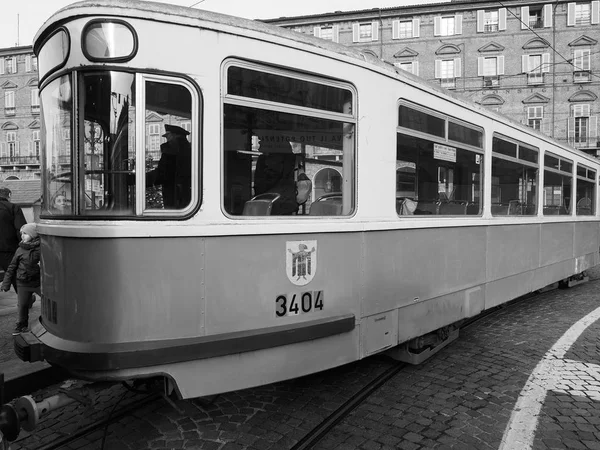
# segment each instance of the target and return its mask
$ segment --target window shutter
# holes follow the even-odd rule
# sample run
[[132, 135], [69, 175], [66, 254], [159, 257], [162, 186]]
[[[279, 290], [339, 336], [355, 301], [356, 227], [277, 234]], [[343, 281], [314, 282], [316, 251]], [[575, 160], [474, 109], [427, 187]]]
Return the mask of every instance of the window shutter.
[[507, 12], [506, 8], [500, 8], [499, 11], [499, 24], [498, 29], [501, 30], [506, 30], [507, 26]]
[[379, 40], [379, 22], [373, 21], [372, 24], [372, 41], [376, 41]]
[[358, 23], [354, 23], [352, 27], [353, 37], [353, 41], [354, 43], [359, 42], [359, 25]]
[[500, 75], [504, 75], [504, 68], [505, 64], [504, 63], [504, 58], [506, 58], [502, 55], [499, 55], [497, 59], [497, 74]]
[[16, 141], [15, 144], [15, 156], [20, 156], [20, 141]]
[[454, 66], [455, 78], [461, 77], [462, 75], [461, 58], [455, 58], [454, 61]]
[[574, 3], [568, 3], [567, 6], [567, 26], [574, 26], [575, 24], [575, 8], [576, 4]]
[[313, 35], [316, 37], [320, 37], [321, 33], [321, 27], [319, 26], [315, 26], [313, 29]]
[[574, 143], [575, 131], [575, 118], [573, 117], [569, 117], [568, 120], [568, 141], [571, 145], [572, 144]]
[[522, 73], [528, 73], [529, 71], [528, 63], [529, 61], [528, 55], [522, 55]]
[[339, 25], [334, 25], [333, 28], [333, 42], [339, 43]]
[[434, 77], [434, 78], [438, 79], [440, 78], [441, 66], [441, 60], [435, 60]]
[[5, 74], [5, 60], [4, 58], [0, 58], [0, 74]]
[[27, 144], [27, 147], [26, 152], [28, 156], [33, 156], [34, 154], [32, 147], [32, 143], [28, 141], [26, 144]]
[[461, 35], [462, 33], [462, 17], [464, 17], [460, 14], [456, 14], [458, 15], [455, 15], [455, 35]]
[[26, 65], [26, 72], [31, 72], [31, 55], [26, 55], [25, 63]]
[[16, 57], [12, 57], [12, 73], [14, 74], [18, 73], [17, 60], [17, 58]]
[[[596, 140], [598, 136], [597, 125], [597, 116], [591, 116], [589, 119], [589, 136], [588, 136], [590, 141]], [[592, 145], [596, 145], [595, 143], [591, 142]]]
[[419, 18], [415, 18], [412, 22], [413, 28], [413, 37], [420, 37], [420, 20]]
[[592, 9], [591, 14], [591, 24], [599, 24], [600, 22], [600, 1], [596, 0], [591, 2]]
[[400, 21], [398, 20], [393, 20], [392, 23], [392, 39], [399, 39], [399, 25]]
[[550, 72], [550, 53], [543, 53], [542, 56], [542, 71], [543, 73], [547, 73]]
[[483, 76], [483, 66], [484, 58], [482, 57], [478, 57], [477, 62], [477, 72], [478, 76]]
[[412, 64], [413, 70], [413, 74], [419, 76], [419, 63], [418, 61], [414, 61]]
[[477, 32], [483, 32], [484, 30], [484, 10], [477, 10]]
[[441, 22], [441, 18], [440, 16], [436, 16], [434, 19], [434, 36], [439, 36], [440, 34]]
[[1, 144], [0, 142], [0, 156], [2, 157], [6, 157], [7, 155], [6, 143], [2, 142]]
[[546, 4], [545, 6], [544, 4], [543, 15], [543, 25], [545, 28], [550, 27], [552, 27], [553, 23], [553, 12], [552, 5], [550, 4]]
[[528, 6], [525, 6], [521, 7], [521, 29], [526, 29], [528, 28], [529, 16], [529, 8]]

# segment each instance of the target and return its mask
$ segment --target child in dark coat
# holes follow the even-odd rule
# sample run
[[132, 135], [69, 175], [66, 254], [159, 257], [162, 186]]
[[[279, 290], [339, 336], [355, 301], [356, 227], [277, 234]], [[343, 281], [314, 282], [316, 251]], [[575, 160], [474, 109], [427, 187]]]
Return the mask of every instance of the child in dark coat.
[[12, 260], [5, 273], [3, 282], [0, 289], [5, 292], [9, 290], [12, 280], [15, 279], [18, 291], [18, 320], [13, 336], [28, 330], [29, 312], [35, 300], [34, 292], [41, 296], [40, 257], [40, 240], [37, 232], [35, 223], [30, 223], [22, 226], [20, 231], [21, 235], [21, 241], [17, 250]]

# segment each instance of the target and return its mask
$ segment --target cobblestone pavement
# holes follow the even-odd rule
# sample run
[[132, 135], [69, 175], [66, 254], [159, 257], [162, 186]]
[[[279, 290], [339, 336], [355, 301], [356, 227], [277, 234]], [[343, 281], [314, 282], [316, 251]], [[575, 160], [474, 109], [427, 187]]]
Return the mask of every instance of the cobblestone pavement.
[[[316, 445], [315, 449], [406, 450], [437, 449], [600, 449], [600, 358], [598, 351], [600, 325], [593, 313], [600, 307], [600, 269], [590, 271], [591, 281], [567, 290], [552, 290], [504, 308], [462, 330], [459, 339], [419, 366], [407, 366], [367, 399]], [[285, 382], [223, 394], [215, 397], [176, 402], [177, 410], [163, 400], [154, 401], [107, 428], [105, 449], [192, 449], [245, 450], [288, 449], [372, 379], [392, 364], [387, 358], [376, 356], [339, 368]], [[77, 405], [49, 415], [32, 435], [24, 432], [10, 448], [35, 450], [95, 417], [106, 416], [124, 394], [126, 403], [137, 397], [118, 386], [105, 393], [94, 410]], [[101, 429], [64, 449], [99, 449], [105, 431]], [[47, 395], [58, 387], [34, 395]]]

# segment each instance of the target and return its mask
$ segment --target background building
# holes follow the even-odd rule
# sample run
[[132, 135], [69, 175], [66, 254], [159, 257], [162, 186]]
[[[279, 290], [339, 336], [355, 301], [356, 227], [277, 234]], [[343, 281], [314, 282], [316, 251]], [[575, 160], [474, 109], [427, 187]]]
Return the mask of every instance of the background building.
[[500, 3], [487, 1], [460, 1], [404, 7], [341, 12], [263, 20], [269, 23], [355, 47], [450, 90], [460, 96], [502, 113], [574, 147], [596, 156], [600, 155], [598, 127], [600, 76], [600, 1], [564, 2], [544, 2], [513, 0]]
[[4, 49], [0, 49], [0, 87], [2, 91], [0, 110], [0, 182], [6, 180], [27, 180], [40, 179], [40, 108], [38, 82], [37, 59], [34, 54], [31, 45]]

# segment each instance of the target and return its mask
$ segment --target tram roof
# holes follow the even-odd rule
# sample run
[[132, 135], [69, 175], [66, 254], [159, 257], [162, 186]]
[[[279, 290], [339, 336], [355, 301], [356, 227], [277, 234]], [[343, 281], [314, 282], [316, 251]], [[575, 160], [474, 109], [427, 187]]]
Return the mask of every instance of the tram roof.
[[[508, 116], [488, 110], [473, 102], [468, 101], [434, 83], [400, 69], [370, 54], [359, 51], [350, 47], [267, 23], [200, 9], [155, 2], [135, 0], [84, 0], [66, 6], [54, 13], [40, 28], [34, 38], [34, 51], [38, 54], [39, 47], [48, 34], [52, 32], [55, 25], [77, 17], [104, 15], [104, 16], [129, 17], [162, 21], [184, 26], [203, 27], [213, 23], [216, 29], [223, 26], [231, 28], [227, 31], [240, 30], [239, 35], [244, 35], [243, 30], [264, 34], [314, 47], [356, 60], [358, 64], [411, 81], [414, 85], [439, 93], [468, 108], [473, 108], [487, 116], [500, 121], [510, 122], [520, 127], [525, 127], [520, 122]], [[546, 140], [555, 142], [558, 146], [565, 146], [542, 133], [527, 127], [528, 131]], [[570, 151], [595, 159], [582, 151], [569, 147]]]

